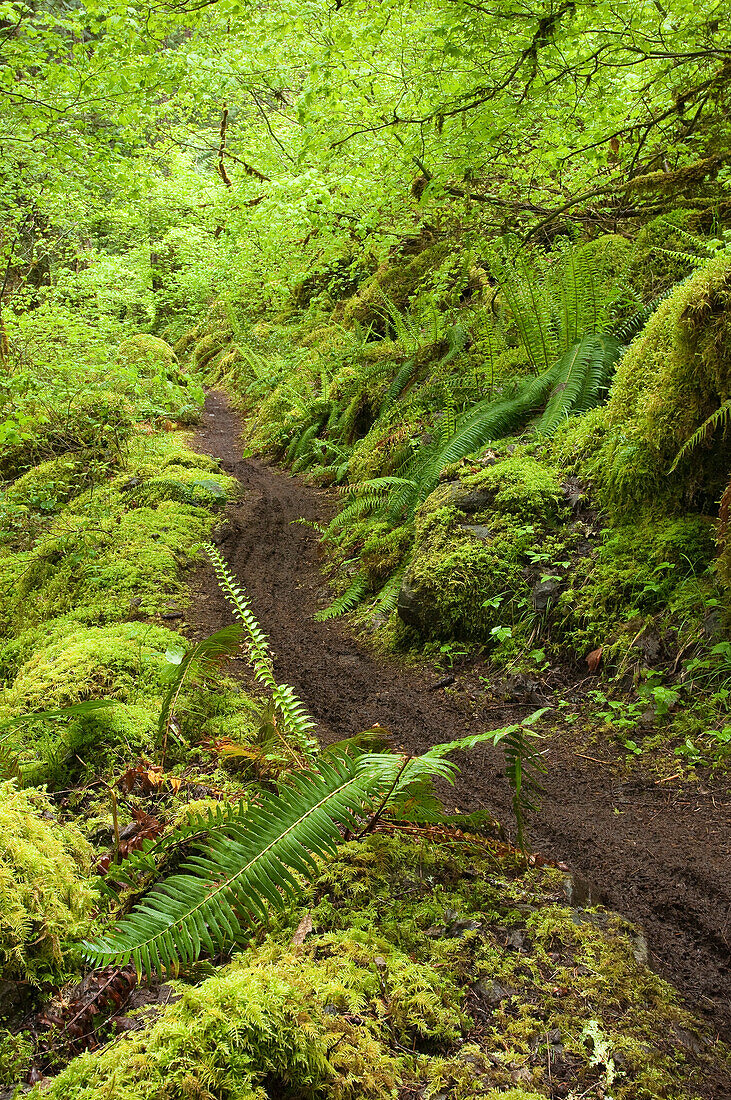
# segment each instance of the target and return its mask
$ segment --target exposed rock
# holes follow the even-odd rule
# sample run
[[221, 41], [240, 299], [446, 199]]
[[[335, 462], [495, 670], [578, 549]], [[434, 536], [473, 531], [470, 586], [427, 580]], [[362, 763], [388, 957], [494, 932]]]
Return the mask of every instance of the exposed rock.
[[490, 510], [494, 502], [494, 492], [490, 489], [468, 488], [458, 482], [449, 484], [449, 495], [448, 502], [466, 514], [475, 514]]
[[533, 606], [536, 611], [544, 611], [552, 601], [554, 596], [560, 591], [562, 582], [561, 578], [551, 576], [537, 583], [532, 590], [532, 598]]
[[422, 633], [427, 634], [436, 630], [439, 624], [439, 615], [431, 592], [427, 589], [421, 589], [414, 586], [405, 577], [400, 590], [397, 603], [397, 613], [405, 624], [413, 627]]
[[493, 533], [491, 529], [484, 525], [479, 525], [462, 522], [458, 525], [462, 531], [467, 534], [482, 541], [489, 541], [493, 538]]
[[515, 991], [508, 987], [494, 980], [488, 979], [481, 979], [471, 987], [473, 992], [486, 1004], [491, 1008], [495, 1008], [503, 1001], [514, 995]]
[[445, 924], [432, 926], [427, 930], [426, 935], [433, 939], [452, 938], [460, 938], [468, 932], [482, 930], [483, 926], [482, 922], [476, 920], [460, 918], [458, 914], [451, 910], [445, 910]]

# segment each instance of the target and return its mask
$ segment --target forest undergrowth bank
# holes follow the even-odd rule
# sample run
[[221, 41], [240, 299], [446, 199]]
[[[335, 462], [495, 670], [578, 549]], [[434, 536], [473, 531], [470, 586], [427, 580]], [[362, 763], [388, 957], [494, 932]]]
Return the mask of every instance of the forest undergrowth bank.
[[[200, 455], [181, 432], [201, 394], [163, 343], [140, 337], [124, 341], [116, 358], [130, 392], [120, 395], [112, 416], [105, 402], [90, 400], [97, 419], [89, 437], [74, 433], [94, 370], [78, 392], [78, 347], [71, 381], [56, 359], [57, 403], [45, 367], [41, 392], [24, 380], [25, 438], [15, 441], [6, 508], [17, 518], [4, 557], [9, 579], [2, 592], [11, 636], [6, 646], [3, 747], [12, 776], [3, 783], [3, 974], [8, 1029], [2, 1043], [2, 1072], [11, 1096], [17, 1083], [38, 1082], [39, 1096], [168, 1095], [171, 1087], [192, 1095], [261, 1096], [263, 1088], [324, 1096], [412, 1095], [437, 1088], [456, 1096], [570, 1096], [577, 1086], [596, 1095], [720, 1096], [726, 1087], [725, 1053], [646, 964], [647, 940], [617, 917], [567, 901], [563, 873], [526, 859], [493, 835], [491, 814], [439, 818], [423, 779], [408, 787], [373, 836], [366, 835], [339, 855], [340, 863], [318, 868], [311, 889], [251, 932], [219, 937], [221, 916], [209, 917], [210, 958], [197, 962], [187, 940], [179, 941], [181, 986], [139, 982], [122, 956], [93, 954], [125, 913], [132, 922], [151, 886], [176, 868], [192, 842], [223, 832], [225, 852], [236, 851], [238, 820], [258, 806], [275, 781], [297, 773], [312, 750], [305, 719], [276, 688], [274, 706], [257, 685], [258, 647], [266, 645], [254, 625], [246, 651], [254, 665], [243, 686], [218, 665], [241, 644], [240, 634], [209, 649], [211, 661], [184, 664], [195, 651], [184, 629], [214, 602], [188, 590], [200, 543], [211, 534], [225, 555], [238, 548], [242, 565], [252, 571], [252, 599], [282, 645], [284, 669], [317, 718], [321, 689], [333, 684], [329, 739], [356, 732], [360, 717], [323, 667], [310, 680], [278, 635], [287, 602], [272, 521], [304, 539], [312, 558], [316, 535], [273, 497], [263, 498], [260, 518], [232, 530], [229, 516], [245, 515], [251, 487], [218, 443]], [[464, 717], [445, 726], [442, 703], [432, 709], [433, 733], [409, 749], [427, 754], [436, 739], [468, 733]], [[323, 665], [342, 655], [346, 637], [336, 624], [297, 619], [298, 630], [339, 630], [337, 653], [308, 648]], [[364, 684], [363, 725], [395, 717], [389, 695], [367, 714], [373, 679]], [[395, 678], [405, 730], [418, 714], [423, 685], [413, 689], [413, 707]], [[350, 680], [371, 659], [365, 649], [344, 670]], [[208, 624], [217, 635], [232, 619], [219, 611]], [[458, 787], [457, 802], [468, 811], [470, 782]], [[236, 442], [236, 420], [224, 425], [225, 447]], [[218, 406], [211, 431], [221, 430], [226, 406]], [[86, 970], [83, 956], [107, 961], [105, 967]], [[57, 431], [58, 409], [67, 413], [64, 434]], [[152, 969], [164, 968], [164, 939]], [[302, 585], [302, 555], [292, 573]]]
[[[728, 1096], [728, 799], [731, 576], [731, 293], [728, 0], [485, 4], [448, 0], [162, 3], [9, 4], [0, 12], [0, 805], [0, 1091], [77, 1100], [341, 1100], [365, 1096], [406, 1100], [721, 1100]], [[550, 859], [580, 868], [609, 904], [581, 886]]]

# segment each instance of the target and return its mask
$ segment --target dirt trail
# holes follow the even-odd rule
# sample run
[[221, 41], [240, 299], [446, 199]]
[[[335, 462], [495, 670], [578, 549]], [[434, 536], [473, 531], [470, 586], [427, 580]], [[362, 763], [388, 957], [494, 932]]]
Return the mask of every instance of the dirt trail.
[[[731, 798], [727, 786], [692, 786], [688, 794], [657, 784], [622, 783], [597, 764], [568, 754], [559, 747], [551, 747], [542, 811], [529, 830], [536, 849], [556, 860], [562, 860], [597, 888], [603, 901], [645, 929], [653, 968], [673, 982], [728, 1042], [731, 1036]], [[320, 518], [329, 512], [329, 496], [257, 460], [241, 458], [240, 423], [223, 394], [210, 393], [196, 447], [220, 460], [224, 469], [241, 480], [244, 501], [233, 507], [220, 549], [246, 587], [254, 612], [273, 642], [278, 678], [292, 685], [318, 721], [323, 742], [349, 736], [378, 722], [394, 732], [394, 744], [418, 752], [433, 744], [515, 720], [517, 711], [476, 713], [438, 690], [419, 673], [377, 659], [338, 622], [318, 623], [311, 618], [325, 597], [316, 534], [294, 520]], [[510, 824], [509, 798], [499, 751], [484, 746], [471, 752], [453, 794], [459, 809], [487, 809]], [[197, 579], [198, 597], [188, 623], [194, 632], [210, 633], [231, 618], [210, 570], [203, 570]]]

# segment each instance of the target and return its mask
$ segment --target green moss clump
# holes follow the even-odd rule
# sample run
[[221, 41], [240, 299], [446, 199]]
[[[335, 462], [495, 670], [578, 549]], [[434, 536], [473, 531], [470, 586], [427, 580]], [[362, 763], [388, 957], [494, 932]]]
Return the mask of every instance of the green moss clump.
[[8, 545], [20, 550], [28, 548], [48, 526], [53, 516], [75, 496], [81, 493], [104, 472], [100, 469], [95, 469], [95, 463], [84, 464], [74, 455], [67, 455], [43, 462], [27, 471], [4, 491], [0, 490], [0, 545]]
[[134, 420], [133, 405], [124, 397], [92, 389], [87, 393], [52, 393], [44, 401], [31, 396], [25, 400], [17, 430], [13, 430], [13, 420], [9, 418], [0, 451], [0, 476], [7, 479], [16, 478], [38, 463], [72, 453], [81, 455], [85, 463], [101, 462], [108, 467], [120, 461], [123, 446], [132, 433]]
[[[459, 476], [462, 486], [489, 494], [492, 499], [489, 506], [476, 509], [481, 512], [493, 512], [501, 516], [512, 516], [526, 519], [533, 518], [549, 524], [557, 517], [563, 497], [557, 471], [546, 461], [542, 462], [521, 449], [513, 455], [505, 458], [477, 473], [467, 472], [468, 468], [464, 466]], [[455, 504], [459, 507], [459, 496], [455, 496]]]
[[508, 634], [517, 620], [531, 614], [530, 585], [526, 569], [531, 554], [546, 554], [558, 524], [562, 495], [554, 470], [521, 451], [478, 472], [464, 470], [459, 482], [442, 484], [422, 505], [416, 516], [413, 554], [405, 576], [398, 607], [400, 618], [428, 637], [454, 638], [491, 641], [501, 626], [508, 627]]
[[184, 598], [183, 570], [210, 529], [213, 509], [218, 510], [233, 491], [235, 480], [220, 473], [214, 460], [190, 452], [182, 436], [165, 433], [157, 437], [139, 436], [132, 441], [123, 473], [74, 497], [45, 524], [31, 551], [0, 556], [0, 622], [4, 622], [7, 634], [16, 636], [43, 621], [68, 614], [85, 623], [99, 624], [160, 613], [171, 598]]
[[182, 1000], [166, 1010], [150, 1028], [108, 1048], [100, 1054], [77, 1057], [42, 1093], [51, 1100], [100, 1100], [112, 1084], [118, 1100], [167, 1100], [169, 1096], [217, 1097], [221, 1100], [263, 1100], [275, 1088], [296, 1095], [315, 1095], [334, 1100], [359, 1097], [387, 1097], [396, 1095], [398, 1059], [382, 1048], [370, 1027], [348, 1020], [365, 1009], [368, 999], [378, 997], [378, 974], [371, 959], [355, 961], [331, 944], [322, 963], [273, 944], [251, 952], [196, 989], [182, 989]]
[[495, 525], [484, 538], [471, 535], [459, 525], [455, 508], [441, 508], [417, 519], [414, 552], [404, 579], [398, 606], [400, 618], [428, 637], [488, 640], [491, 628], [501, 622], [501, 606], [506, 594], [527, 601], [529, 591], [522, 576], [521, 555], [533, 542], [533, 532], [501, 524], [499, 531]]
[[[68, 705], [105, 695], [116, 699], [117, 708], [60, 725], [34, 722], [13, 733], [13, 748], [20, 756], [26, 778], [51, 783], [76, 776], [79, 767], [116, 766], [152, 750], [159, 706], [171, 668], [165, 651], [186, 648], [179, 635], [147, 620], [181, 610], [187, 598], [186, 573], [235, 481], [221, 473], [215, 460], [191, 452], [181, 434], [161, 433], [155, 436], [139, 433], [130, 442], [123, 472], [112, 469], [105, 480], [72, 496], [65, 504], [56, 501], [55, 510], [34, 533], [24, 528], [30, 548], [16, 553], [11, 545], [0, 548], [0, 620], [5, 638], [0, 648], [0, 713], [8, 718], [32, 710]], [[29, 473], [12, 488], [29, 496], [36, 485], [51, 484], [59, 464], [66, 473], [67, 460], [59, 459]]]
[[692, 271], [693, 262], [684, 257], [689, 253], [702, 255], [691, 235], [698, 222], [697, 211], [679, 209], [650, 220], [638, 233], [629, 272], [630, 279], [644, 300], [651, 300], [674, 286]]
[[726, 485], [731, 464], [731, 440], [720, 430], [682, 459], [673, 473], [668, 472], [681, 448], [709, 415], [731, 396], [731, 258], [721, 254], [682, 284], [664, 301], [620, 362], [607, 406], [566, 431], [558, 447], [569, 458], [573, 452], [598, 489], [600, 499], [614, 517], [648, 509], [648, 500], [675, 509], [712, 510]]
[[633, 638], [655, 617], [664, 617], [666, 621], [656, 625], [661, 635], [672, 623], [674, 610], [683, 604], [683, 619], [694, 613], [699, 621], [705, 612], [704, 596], [712, 597], [712, 581], [704, 576], [713, 557], [715, 545], [713, 521], [709, 517], [691, 516], [674, 519], [647, 518], [641, 523], [607, 529], [597, 551], [578, 562], [569, 585], [559, 598], [555, 633], [579, 655], [601, 644], [606, 649], [606, 658], [622, 655]]
[[67, 942], [88, 933], [93, 894], [88, 882], [92, 850], [74, 828], [53, 820], [51, 805], [41, 791], [18, 791], [13, 782], [0, 783], [0, 957], [5, 978], [35, 983], [61, 973]]
[[175, 350], [163, 340], [149, 334], [138, 334], [123, 341], [120, 345], [118, 351], [118, 359], [124, 366], [147, 365], [156, 365], [164, 367], [171, 367], [177, 362]]
[[442, 242], [426, 248], [408, 262], [399, 266], [394, 260], [387, 260], [378, 269], [375, 274], [362, 285], [357, 294], [338, 303], [333, 313], [333, 320], [348, 328], [358, 324], [365, 327], [372, 325], [378, 330], [384, 330], [385, 299], [389, 300], [398, 309], [404, 309], [424, 278], [438, 269], [451, 250], [449, 242]]
[[180, 636], [163, 628], [140, 622], [124, 622], [101, 627], [89, 627], [66, 621], [20, 669], [11, 687], [4, 692], [3, 702], [12, 709], [33, 710], [45, 707], [70, 705], [86, 698], [102, 696], [113, 691], [123, 702], [139, 692], [159, 692], [170, 667], [165, 660], [165, 651], [181, 646]]
[[[30, 1095], [55, 1100], [100, 1100], [114, 1091], [115, 1100], [168, 1100], [170, 1096], [215, 1097], [219, 1100], [264, 1100], [267, 1095], [309, 1096], [330, 1100], [449, 1095], [452, 1100], [546, 1100], [560, 1079], [578, 1093], [595, 1085], [619, 1100], [690, 1100], [709, 1072], [723, 1070], [724, 1050], [696, 1039], [697, 1023], [678, 1006], [675, 994], [641, 962], [642, 944], [634, 930], [610, 913], [570, 909], [559, 901], [562, 880], [556, 871], [521, 870], [518, 860], [474, 836], [450, 844], [381, 834], [343, 847], [312, 888], [303, 909], [272, 918], [268, 939], [245, 950], [228, 966], [196, 988], [179, 986], [183, 999], [165, 1009], [154, 1023], [98, 1053], [79, 1056], [54, 1080]], [[305, 913], [315, 926], [302, 945], [292, 946], [292, 933]]]
[[[27, 1033], [20, 1033], [16, 1034], [0, 1029], [0, 1087], [10, 1090], [26, 1075], [33, 1056], [34, 1050], [33, 1044]], [[12, 1096], [13, 1092], [8, 1093]]]

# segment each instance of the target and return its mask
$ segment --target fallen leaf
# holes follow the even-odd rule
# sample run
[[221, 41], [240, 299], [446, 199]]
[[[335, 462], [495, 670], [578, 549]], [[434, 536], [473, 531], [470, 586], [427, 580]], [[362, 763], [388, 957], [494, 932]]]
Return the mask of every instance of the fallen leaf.
[[586, 660], [589, 671], [592, 673], [596, 672], [601, 662], [603, 651], [603, 647], [598, 647], [598, 648], [589, 653]]
[[291, 943], [292, 946], [301, 946], [304, 942], [305, 938], [313, 931], [313, 922], [310, 914], [308, 913], [301, 920], [292, 938]]

